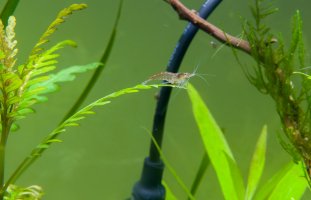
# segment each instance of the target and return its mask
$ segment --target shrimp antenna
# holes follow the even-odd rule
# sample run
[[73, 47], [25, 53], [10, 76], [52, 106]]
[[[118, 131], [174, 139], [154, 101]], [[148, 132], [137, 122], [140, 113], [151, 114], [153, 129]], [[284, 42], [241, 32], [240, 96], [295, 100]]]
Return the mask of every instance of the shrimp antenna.
[[189, 81], [190, 77], [197, 76], [201, 79], [208, 85], [210, 84], [207, 82], [207, 80], [201, 75], [210, 75], [208, 74], [199, 74], [197, 73], [198, 69], [201, 64], [201, 60], [196, 66], [193, 72], [189, 78], [188, 79]]
[[194, 74], [197, 76], [202, 80], [209, 86], [209, 84], [207, 80], [201, 75], [203, 74]]

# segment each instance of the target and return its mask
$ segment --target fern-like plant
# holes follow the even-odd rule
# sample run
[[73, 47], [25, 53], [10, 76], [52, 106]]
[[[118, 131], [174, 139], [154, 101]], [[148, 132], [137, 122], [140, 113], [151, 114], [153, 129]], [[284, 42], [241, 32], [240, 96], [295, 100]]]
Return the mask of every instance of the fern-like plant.
[[42, 198], [43, 194], [42, 188], [36, 185], [25, 187], [16, 186], [15, 182], [28, 168], [51, 144], [61, 142], [58, 138], [60, 134], [65, 132], [68, 127], [78, 126], [78, 121], [91, 114], [95, 114], [92, 108], [110, 103], [110, 99], [123, 95], [161, 86], [165, 86], [176, 87], [173, 85], [138, 85], [134, 87], [121, 90], [106, 96], [88, 105], [66, 119], [54, 130], [44, 138], [40, 144], [34, 148], [30, 155], [26, 157], [9, 177], [5, 182], [4, 177], [5, 149], [9, 133], [18, 127], [17, 121], [23, 118], [28, 114], [33, 112], [33, 105], [47, 100], [46, 94], [56, 91], [58, 86], [57, 82], [71, 81], [75, 79], [75, 74], [85, 72], [97, 68], [102, 63], [93, 63], [81, 66], [73, 66], [64, 69], [55, 74], [51, 74], [56, 68], [58, 54], [57, 51], [66, 46], [76, 46], [75, 42], [68, 40], [62, 41], [47, 49], [42, 48], [49, 41], [49, 37], [56, 31], [56, 27], [64, 22], [65, 18], [73, 12], [85, 8], [86, 4], [73, 4], [59, 13], [56, 18], [46, 30], [32, 50], [27, 60], [24, 64], [16, 65], [16, 56], [17, 52], [14, 28], [16, 24], [15, 18], [11, 15], [6, 28], [0, 20], [0, 123], [1, 136], [0, 149], [0, 199], [10, 200], [21, 199], [38, 200]]
[[18, 51], [16, 47], [18, 42], [15, 39], [15, 33], [14, 29], [16, 25], [16, 20], [14, 16], [10, 16], [6, 28], [0, 20], [0, 128], [1, 132], [0, 139], [0, 199], [3, 199], [6, 193], [6, 199], [14, 199], [18, 196], [30, 195], [31, 199], [36, 199], [43, 194], [37, 186], [26, 188], [22, 188], [12, 185], [4, 185], [4, 175], [5, 153], [6, 145], [10, 132], [18, 127], [16, 122], [24, 117], [28, 114], [33, 112], [32, 108], [34, 104], [45, 101], [47, 98], [42, 95], [55, 91], [56, 83], [66, 81], [73, 80], [75, 73], [80, 73], [97, 67], [100, 63], [94, 63], [83, 66], [74, 66], [66, 69], [55, 75], [50, 73], [56, 69], [57, 59], [58, 56], [57, 51], [66, 46], [76, 46], [75, 42], [68, 40], [62, 41], [47, 49], [43, 47], [49, 40], [49, 37], [55, 32], [57, 27], [65, 21], [65, 18], [74, 12], [86, 8], [86, 4], [73, 4], [67, 8], [63, 9], [57, 16], [41, 37], [32, 50], [26, 62], [22, 64], [17, 64], [16, 57]]

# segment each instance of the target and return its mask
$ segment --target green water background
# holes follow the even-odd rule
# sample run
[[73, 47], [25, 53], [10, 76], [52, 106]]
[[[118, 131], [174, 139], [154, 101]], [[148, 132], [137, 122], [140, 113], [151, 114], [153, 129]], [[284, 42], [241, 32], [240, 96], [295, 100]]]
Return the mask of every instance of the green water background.
[[[143, 160], [147, 154], [150, 140], [144, 128], [151, 129], [155, 103], [154, 96], [156, 89], [119, 98], [109, 105], [97, 110], [97, 115], [84, 120], [80, 128], [72, 128], [61, 137], [65, 143], [53, 145], [20, 179], [17, 184], [24, 186], [38, 184], [44, 188], [46, 200], [69, 200], [102, 199], [117, 200], [129, 197], [134, 183], [139, 179]], [[247, 176], [248, 167], [256, 140], [263, 125], [267, 123], [269, 132], [267, 158], [263, 179], [266, 180], [291, 159], [278, 143], [277, 133], [281, 133], [280, 123], [272, 99], [261, 94], [248, 82], [234, 58], [230, 49], [224, 47], [214, 56], [216, 50], [209, 43], [215, 39], [200, 31], [195, 38], [182, 64], [181, 71], [192, 72], [198, 64], [198, 73], [205, 74], [208, 84], [198, 78], [191, 79], [191, 83], [195, 85], [202, 95], [217, 121], [222, 128], [244, 176]], [[186, 25], [186, 21], [180, 21], [171, 7], [162, 0], [125, 0], [115, 45], [112, 54], [100, 79], [87, 100], [89, 102], [119, 89], [135, 85], [145, 80], [152, 74], [163, 71], [181, 33]], [[108, 42], [118, 5], [118, 1], [109, 0], [101, 1], [58, 0], [50, 1], [28, 0], [20, 2], [16, 11], [17, 24], [16, 28], [19, 52], [19, 61], [23, 62], [38, 38], [60, 10], [72, 3], [87, 3], [89, 7], [71, 17], [57, 32], [53, 37], [51, 43], [66, 39], [74, 39], [80, 46], [76, 49], [67, 48], [61, 51], [62, 55], [59, 64], [60, 68], [77, 64], [85, 64], [99, 60]], [[176, 90], [170, 102], [167, 118], [163, 149], [166, 156], [188, 186], [190, 186], [202, 156], [203, 148], [191, 111], [190, 103], [185, 91]], [[59, 122], [83, 89], [91, 73], [80, 76], [75, 82], [62, 86], [60, 92], [49, 96], [49, 103], [36, 106], [37, 113], [20, 122], [22, 129], [11, 135], [8, 144], [6, 174], [10, 174], [20, 162]], [[274, 4], [281, 9], [278, 13], [269, 18], [268, 24], [272, 26], [275, 33], [283, 33], [286, 42], [290, 35], [290, 20], [296, 9], [300, 9], [304, 22], [304, 33], [307, 50], [310, 46], [311, 26], [307, 23], [311, 16], [309, 10], [311, 2], [306, 0], [296, 1], [287, 1], [277, 0]], [[253, 1], [237, 0], [227, 0], [222, 3], [208, 20], [233, 35], [241, 34], [243, 18], [250, 18], [249, 4]], [[197, 195], [198, 199], [223, 199], [213, 169], [210, 168]], [[176, 193], [178, 199], [185, 199], [185, 195], [171, 175], [167, 171], [163, 177]], [[197, 9], [203, 1], [182, 1], [191, 8]], [[254, 64], [250, 58], [240, 53], [244, 63]], [[309, 190], [303, 199], [311, 198]], [[311, 64], [310, 56], [306, 63]], [[5, 5], [3, 0], [0, 6]]]

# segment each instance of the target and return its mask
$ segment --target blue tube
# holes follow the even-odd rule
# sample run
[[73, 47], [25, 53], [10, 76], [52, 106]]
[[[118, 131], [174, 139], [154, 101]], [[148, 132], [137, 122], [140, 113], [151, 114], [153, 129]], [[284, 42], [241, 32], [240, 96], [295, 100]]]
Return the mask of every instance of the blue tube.
[[[191, 42], [198, 30], [198, 27], [191, 23], [189, 23], [186, 27], [177, 44], [170, 59], [166, 70], [169, 72], [174, 72], [174, 73], [178, 72], [180, 65], [187, 50]], [[163, 87], [160, 91], [154, 117], [152, 133], [159, 146], [161, 146], [163, 136], [165, 120], [166, 113], [169, 100], [172, 89], [171, 87]], [[203, 18], [207, 18], [219, 4], [220, 4], [222, 0], [207, 0], [202, 6], [198, 14]], [[149, 154], [150, 160], [155, 161], [155, 162], [160, 160], [160, 156], [158, 151], [152, 141], [151, 142]]]
[[[191, 23], [189, 23], [184, 30], [184, 31], [179, 40], [172, 54], [167, 67], [167, 71], [176, 73], [178, 70], [185, 54], [191, 42], [198, 30], [198, 27]], [[206, 19], [221, 2], [223, 0], [207, 0], [201, 7], [199, 12], [198, 15], [203, 18]]]
[[[141, 178], [135, 185], [132, 192], [132, 200], [165, 200], [165, 187], [161, 184], [163, 175], [164, 165], [160, 158], [159, 152], [152, 141], [151, 142], [149, 156], [145, 160], [142, 173]], [[185, 29], [177, 44], [169, 61], [168, 66], [166, 70], [169, 72], [178, 72], [180, 65], [185, 54], [191, 42], [199, 28], [191, 23], [189, 23]], [[163, 87], [160, 91], [159, 97], [156, 108], [153, 125], [152, 133], [159, 146], [161, 146], [164, 130], [164, 126], [167, 107], [169, 100], [172, 88], [170, 87]], [[202, 6], [198, 14], [203, 18], [207, 18], [219, 4], [222, 0], [207, 0]]]

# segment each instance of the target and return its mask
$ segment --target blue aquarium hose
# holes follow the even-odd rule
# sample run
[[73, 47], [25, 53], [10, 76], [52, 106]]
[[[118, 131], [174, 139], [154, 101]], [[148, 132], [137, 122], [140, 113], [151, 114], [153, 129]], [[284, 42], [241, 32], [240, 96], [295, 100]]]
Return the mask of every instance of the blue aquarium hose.
[[[165, 190], [162, 184], [161, 185], [164, 165], [160, 158], [160, 155], [153, 141], [151, 141], [149, 156], [145, 160], [141, 177], [140, 181], [135, 185], [132, 194], [132, 198], [135, 200], [165, 200]], [[162, 87], [160, 91], [159, 96], [156, 107], [153, 124], [152, 134], [155, 140], [159, 146], [161, 146], [163, 137], [165, 120], [167, 108], [171, 93], [172, 89], [171, 87]], [[184, 31], [177, 44], [169, 61], [166, 71], [175, 73], [178, 72], [180, 65], [187, 50], [191, 42], [198, 30], [198, 27], [191, 23], [189, 23], [184, 30]], [[222, 0], [207, 0], [201, 7], [198, 15], [206, 19], [214, 10], [218, 6]]]

